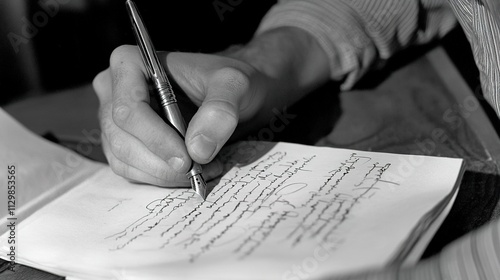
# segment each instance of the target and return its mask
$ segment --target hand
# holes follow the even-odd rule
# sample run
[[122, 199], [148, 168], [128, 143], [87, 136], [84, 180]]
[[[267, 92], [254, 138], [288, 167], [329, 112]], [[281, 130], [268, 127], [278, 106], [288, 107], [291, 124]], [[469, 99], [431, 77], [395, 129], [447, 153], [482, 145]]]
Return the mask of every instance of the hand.
[[[318, 84], [319, 79], [328, 80], [328, 65], [321, 64], [321, 76], [309, 72], [311, 62], [318, 61], [325, 63], [326, 59], [323, 57], [309, 61], [310, 55], [302, 55], [305, 48], [313, 45], [317, 47], [305, 33], [301, 31], [286, 29], [258, 37], [245, 47], [218, 55], [177, 53], [159, 53], [160, 59], [186, 94], [199, 108], [188, 125], [185, 141], [151, 109], [146, 79], [146, 73], [137, 48], [133, 46], [123, 46], [116, 49], [111, 56], [109, 68], [96, 76], [93, 85], [100, 102], [100, 119], [104, 152], [113, 171], [118, 174], [131, 180], [163, 186], [172, 186], [189, 185], [185, 175], [191, 164], [191, 159], [201, 164], [208, 164], [204, 169], [204, 175], [209, 179], [219, 175], [222, 171], [221, 164], [213, 160], [219, 151], [232, 135], [239, 123], [244, 125], [243, 130], [254, 127], [268, 118], [272, 108], [292, 103], [299, 99], [304, 92]], [[298, 42], [290, 47], [282, 47], [283, 41], [288, 45], [292, 42]], [[286, 42], [279, 36], [293, 36]], [[324, 55], [320, 50], [319, 55]]]

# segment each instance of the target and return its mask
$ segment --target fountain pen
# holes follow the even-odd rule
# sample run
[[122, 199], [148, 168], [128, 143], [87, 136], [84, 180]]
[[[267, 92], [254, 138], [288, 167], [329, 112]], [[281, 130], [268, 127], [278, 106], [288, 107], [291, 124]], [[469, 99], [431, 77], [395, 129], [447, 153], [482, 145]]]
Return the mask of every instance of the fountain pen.
[[[173, 91], [165, 71], [160, 62], [146, 28], [139, 14], [135, 3], [130, 0], [126, 0], [126, 7], [132, 24], [135, 37], [140, 50], [141, 56], [156, 94], [158, 95], [161, 109], [165, 117], [184, 139], [186, 130], [186, 125], [184, 120], [178, 107], [176, 97]], [[205, 200], [207, 193], [207, 186], [202, 174], [202, 167], [197, 163], [192, 160], [192, 165], [188, 173], [186, 174], [191, 184], [192, 189]]]

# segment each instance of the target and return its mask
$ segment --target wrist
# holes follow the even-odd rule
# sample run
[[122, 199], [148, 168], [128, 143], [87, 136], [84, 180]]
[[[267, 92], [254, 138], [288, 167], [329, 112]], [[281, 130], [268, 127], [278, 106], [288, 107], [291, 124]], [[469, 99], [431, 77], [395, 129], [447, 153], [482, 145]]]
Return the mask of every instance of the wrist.
[[298, 101], [308, 93], [330, 80], [329, 62], [326, 54], [313, 37], [301, 29], [287, 27], [269, 30], [254, 37], [248, 44], [241, 46], [233, 46], [220, 54], [240, 61], [250, 66], [258, 73], [251, 82], [253, 88], [252, 109], [246, 112], [254, 112], [241, 117], [238, 127], [233, 136], [233, 140], [255, 131], [270, 121], [275, 115], [276, 109], [282, 110]]
[[330, 79], [330, 72], [328, 58], [326, 54], [314, 37], [301, 29], [293, 27], [283, 27], [266, 31], [256, 36], [247, 44], [241, 47], [235, 47], [229, 50], [231, 56], [247, 63], [280, 85], [281, 91], [286, 91], [292, 102], [326, 82]]

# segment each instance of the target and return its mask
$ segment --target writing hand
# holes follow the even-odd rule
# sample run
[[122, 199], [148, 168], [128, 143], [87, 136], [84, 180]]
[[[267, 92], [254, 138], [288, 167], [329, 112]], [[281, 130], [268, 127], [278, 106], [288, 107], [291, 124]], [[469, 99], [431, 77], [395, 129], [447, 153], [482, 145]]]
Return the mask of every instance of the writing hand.
[[[304, 64], [311, 55], [299, 55], [311, 44], [310, 38], [301, 31], [287, 29], [266, 34], [255, 39], [243, 48], [218, 55], [185, 53], [159, 53], [160, 61], [168, 68], [174, 79], [187, 95], [199, 108], [188, 125], [185, 139], [183, 139], [157, 115], [151, 107], [146, 79], [146, 73], [137, 48], [133, 46], [123, 46], [116, 49], [110, 57], [110, 67], [96, 76], [93, 85], [100, 102], [99, 118], [101, 123], [103, 146], [104, 152], [112, 169], [118, 174], [132, 180], [163, 186], [189, 185], [185, 175], [191, 164], [191, 159], [201, 164], [208, 164], [204, 168], [204, 175], [209, 179], [218, 175], [222, 172], [221, 164], [213, 160], [223, 146], [233, 134], [239, 123], [243, 132], [265, 121], [271, 114], [271, 109], [295, 102], [306, 92], [320, 82], [328, 79], [328, 64], [322, 56], [319, 60], [326, 64], [321, 66], [321, 76], [307, 72], [311, 67]], [[283, 36], [291, 36], [291, 41], [283, 41]], [[290, 46], [282, 47], [283, 42]], [[325, 55], [320, 51], [319, 55]]]

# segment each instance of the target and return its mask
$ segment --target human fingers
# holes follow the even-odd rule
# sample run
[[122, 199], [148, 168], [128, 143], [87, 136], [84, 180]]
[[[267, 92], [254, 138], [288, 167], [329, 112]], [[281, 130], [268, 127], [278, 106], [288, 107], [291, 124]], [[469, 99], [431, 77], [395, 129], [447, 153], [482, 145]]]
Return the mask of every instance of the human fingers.
[[[164, 187], [170, 187], [189, 186], [189, 182], [185, 174], [181, 174], [176, 172], [172, 173], [171, 169], [160, 159], [154, 154], [149, 157], [143, 155], [151, 152], [146, 149], [137, 149], [138, 145], [133, 145], [133, 141], [138, 141], [137, 139], [116, 143], [117, 139], [123, 139], [126, 137], [120, 137], [109, 139], [103, 134], [102, 139], [104, 152], [113, 171], [117, 174], [132, 181], [151, 184]], [[203, 166], [204, 174], [206, 180], [212, 180], [221, 174], [223, 167], [222, 163], [217, 160]], [[136, 153], [139, 160], [130, 164], [123, 161], [122, 154], [129, 154], [127, 158], [134, 157], [133, 153]], [[121, 148], [122, 152], [115, 155], [110, 147], [110, 142], [114, 145]], [[130, 145], [136, 148], [130, 149], [125, 145]]]
[[[171, 170], [185, 174], [190, 166], [191, 161], [187, 153], [183, 139], [178, 135], [176, 131], [167, 124], [164, 121], [149, 105], [149, 94], [144, 70], [137, 47], [133, 46], [124, 46], [116, 49], [113, 53], [110, 60], [110, 74], [112, 78], [112, 88], [111, 109], [106, 111], [111, 113], [111, 117], [114, 124], [126, 133], [122, 133], [117, 137], [122, 137], [131, 135], [140, 141], [131, 142], [133, 138], [128, 137], [123, 140], [146, 148], [153, 153], [148, 156], [155, 155], [167, 163]], [[136, 160], [136, 157], [127, 157], [127, 155], [123, 155], [122, 161], [130, 164]], [[117, 149], [113, 154], [120, 153]], [[114, 146], [110, 146], [112, 151]]]
[[170, 172], [172, 169], [161, 159], [150, 151], [136, 138], [120, 129], [114, 122], [112, 115], [112, 87], [111, 74], [109, 68], [97, 75], [93, 82], [94, 88], [100, 100], [99, 117], [102, 133], [102, 140], [104, 153], [113, 171], [118, 174], [128, 179], [162, 186], [180, 186], [188, 184], [186, 178], [180, 174]]
[[[167, 166], [164, 168], [161, 167], [166, 163], [159, 163], [153, 166], [151, 163], [145, 160], [139, 164], [137, 163], [132, 164], [126, 163], [121, 159], [121, 153], [117, 157], [111, 148], [110, 142], [104, 134], [102, 140], [104, 153], [113, 172], [129, 180], [144, 183], [166, 187], [188, 186], [189, 184], [187, 180], [185, 180], [185, 176], [166, 176], [162, 173], [166, 173], [170, 168]], [[142, 153], [141, 158], [145, 158]], [[136, 151], [136, 149], [132, 149], [132, 151]], [[143, 168], [146, 166], [151, 168]], [[110, 141], [116, 141], [115, 139]], [[135, 166], [140, 166], [139, 168]]]
[[100, 110], [102, 134], [103, 149], [110, 166], [115, 173], [130, 180], [162, 186], [171, 187], [190, 185], [185, 174], [176, 172], [162, 159], [151, 151], [137, 138], [118, 127], [112, 120], [112, 117], [106, 115], [111, 113], [111, 109], [106, 109], [106, 106], [111, 106], [109, 103]]
[[198, 110], [191, 120], [187, 129], [185, 140], [187, 149], [191, 158], [198, 163], [209, 163], [214, 158], [233, 133], [242, 114], [245, 114], [245, 108], [254, 106], [249, 104], [252, 98], [255, 78], [255, 73], [251, 67], [237, 60], [212, 55], [194, 54], [170, 53], [167, 61], [169, 70], [186, 94], [196, 103], [200, 106]]
[[233, 133], [239, 121], [240, 109], [241, 102], [243, 98], [247, 93], [250, 86], [248, 77], [240, 71], [234, 68], [222, 68], [214, 72], [207, 83], [207, 90], [205, 99], [191, 121], [186, 134], [186, 143], [189, 153], [193, 160], [202, 163], [210, 162], [217, 154]]
[[[111, 68], [98, 74], [94, 80], [93, 84], [100, 103], [100, 112], [99, 117], [101, 124], [105, 154], [111, 167], [117, 173], [130, 179], [165, 186], [182, 185], [186, 184], [185, 173], [179, 174], [162, 158], [152, 151], [159, 150], [164, 153], [164, 149], [157, 148], [149, 141], [142, 142], [141, 139], [158, 139], [162, 145], [160, 137], [150, 125], [150, 119], [153, 119], [153, 126], [160, 126], [163, 130], [167, 124], [158, 121], [159, 117], [148, 106], [149, 99], [143, 73], [141, 69], [140, 62], [137, 58], [137, 52], [134, 53], [133, 47], [122, 47], [117, 49], [111, 59]], [[133, 111], [136, 117], [123, 117]], [[146, 123], [146, 126], [141, 126], [140, 123]], [[181, 139], [180, 144], [184, 146]], [[149, 126], [149, 129], [142, 129]]]

